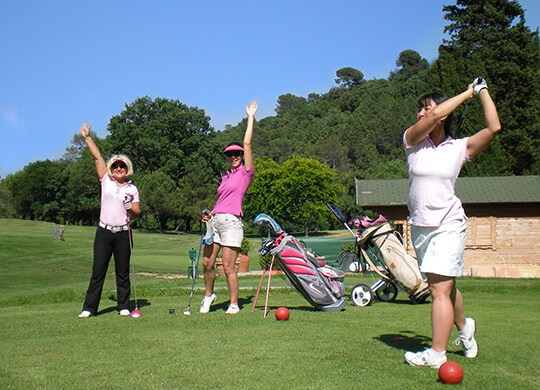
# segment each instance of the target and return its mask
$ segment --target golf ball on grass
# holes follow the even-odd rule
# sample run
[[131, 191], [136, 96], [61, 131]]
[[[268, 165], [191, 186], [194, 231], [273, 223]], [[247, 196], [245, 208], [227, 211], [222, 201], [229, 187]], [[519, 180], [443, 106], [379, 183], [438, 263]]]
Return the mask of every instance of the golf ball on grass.
[[438, 374], [440, 379], [443, 383], [452, 384], [459, 384], [462, 380], [464, 375], [462, 367], [456, 362], [449, 361], [444, 363], [439, 367]]
[[290, 314], [288, 309], [284, 307], [281, 307], [277, 309], [275, 313], [275, 316], [277, 320], [288, 320]]

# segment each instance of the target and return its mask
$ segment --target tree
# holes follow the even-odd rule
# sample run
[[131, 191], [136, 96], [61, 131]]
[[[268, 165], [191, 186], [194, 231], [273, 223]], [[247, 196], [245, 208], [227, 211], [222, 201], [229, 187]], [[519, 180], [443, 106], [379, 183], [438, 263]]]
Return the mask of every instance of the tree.
[[336, 71], [336, 77], [335, 82], [339, 85], [347, 89], [350, 89], [358, 85], [360, 85], [363, 80], [364, 75], [361, 71], [351, 67], [346, 67], [340, 69]]
[[22, 170], [12, 175], [8, 176], [6, 184], [16, 206], [17, 215], [26, 219], [46, 220], [58, 222], [65, 198], [65, 186], [67, 178], [64, 172], [64, 166], [57, 162], [53, 162], [49, 160], [37, 161], [29, 164]]
[[283, 226], [301, 226], [306, 236], [310, 228], [321, 228], [327, 226], [332, 219], [325, 205], [326, 201], [335, 201], [336, 197], [343, 192], [343, 188], [335, 182], [336, 172], [316, 160], [297, 156], [293, 156], [279, 165], [271, 160], [256, 160], [255, 165], [256, 174], [247, 192], [244, 206], [245, 214], [253, 217], [259, 213], [263, 212], [267, 213], [275, 219]]
[[137, 186], [140, 195], [141, 209], [144, 213], [149, 213], [153, 215], [158, 225], [159, 232], [162, 233], [169, 217], [179, 217], [182, 205], [180, 193], [173, 180], [165, 173], [161, 171], [155, 172], [147, 172], [139, 176]]
[[279, 116], [286, 112], [294, 108], [296, 108], [306, 104], [306, 98], [300, 97], [287, 93], [278, 97], [277, 106], [275, 111]]
[[108, 128], [110, 134], [108, 138], [109, 152], [123, 152], [129, 156], [137, 170], [145, 172], [153, 172], [159, 170], [174, 180], [179, 180], [197, 165], [197, 161], [202, 158], [209, 161], [211, 169], [218, 171], [218, 167], [211, 164], [219, 150], [209, 150], [204, 146], [214, 137], [214, 131], [209, 122], [209, 117], [205, 115], [204, 110], [184, 105], [177, 100], [172, 100], [161, 98], [152, 99], [148, 97], [142, 97], [127, 105], [122, 113], [111, 118]]
[[390, 73], [390, 80], [394, 77], [404, 78], [408, 78], [426, 70], [429, 68], [429, 64], [427, 60], [421, 57], [419, 53], [413, 50], [405, 50], [400, 53], [398, 58], [396, 61], [396, 65], [402, 68]]
[[[206, 166], [206, 161], [201, 160], [197, 168], [192, 170], [182, 178], [179, 184], [179, 193], [182, 205], [180, 212], [181, 217], [186, 221], [185, 231], [191, 231], [191, 225], [193, 221], [200, 221], [202, 216], [202, 210], [206, 208], [212, 209], [215, 202], [215, 196], [219, 182], [213, 180], [210, 169]], [[198, 226], [202, 229], [202, 223]]]
[[0, 218], [12, 218], [16, 216], [15, 202], [14, 201], [11, 192], [8, 188], [8, 178], [3, 178], [5, 179], [0, 180]]
[[[500, 142], [504, 156], [504, 165], [498, 165], [495, 174], [538, 174], [540, 170], [540, 89], [540, 52], [538, 31], [533, 33], [525, 25], [524, 12], [518, 2], [506, 0], [458, 0], [455, 6], [444, 6], [445, 18], [451, 22], [444, 29], [450, 36], [439, 49], [439, 58], [430, 70], [430, 82], [435, 89], [442, 90], [448, 95], [459, 93], [478, 75], [487, 78], [491, 93], [497, 106], [503, 129], [493, 146]], [[468, 113], [468, 121], [463, 123], [463, 135], [470, 135], [483, 127], [483, 117], [480, 112], [475, 116]], [[495, 156], [494, 164], [501, 161], [500, 156]]]

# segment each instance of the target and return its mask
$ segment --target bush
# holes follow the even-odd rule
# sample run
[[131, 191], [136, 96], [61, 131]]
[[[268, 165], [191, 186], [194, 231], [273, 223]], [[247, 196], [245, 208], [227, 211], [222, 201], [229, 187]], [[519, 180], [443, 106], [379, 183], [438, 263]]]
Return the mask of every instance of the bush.
[[239, 253], [244, 254], [248, 254], [248, 252], [252, 249], [249, 240], [245, 237], [244, 237], [240, 248]]

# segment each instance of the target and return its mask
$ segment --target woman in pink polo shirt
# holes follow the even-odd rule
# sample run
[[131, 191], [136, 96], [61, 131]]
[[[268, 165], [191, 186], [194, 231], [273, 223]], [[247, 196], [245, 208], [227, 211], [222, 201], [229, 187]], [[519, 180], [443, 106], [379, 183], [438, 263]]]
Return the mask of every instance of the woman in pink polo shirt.
[[218, 200], [210, 215], [203, 216], [203, 222], [208, 222], [209, 227], [207, 236], [213, 235], [213, 242], [205, 245], [203, 262], [205, 286], [205, 296], [202, 301], [200, 311], [202, 313], [208, 313], [211, 305], [216, 300], [216, 296], [213, 292], [215, 277], [214, 267], [218, 254], [221, 250], [224, 272], [226, 276], [230, 300], [230, 304], [225, 314], [235, 314], [239, 312], [238, 299], [239, 284], [235, 264], [243, 238], [242, 207], [243, 200], [254, 174], [254, 169], [251, 142], [253, 130], [254, 117], [258, 106], [256, 102], [252, 101], [246, 112], [248, 116], [247, 126], [244, 138], [243, 145], [234, 142], [228, 145], [223, 152], [227, 158], [230, 166], [217, 190]]
[[86, 318], [97, 313], [103, 285], [111, 257], [114, 253], [116, 282], [117, 286], [117, 307], [121, 316], [129, 316], [130, 281], [129, 276], [130, 247], [129, 218], [136, 218], [140, 213], [138, 189], [127, 178], [133, 174], [132, 162], [125, 155], [113, 155], [106, 164], [99, 150], [90, 135], [90, 129], [84, 121], [80, 131], [94, 159], [101, 186], [101, 200], [100, 221], [95, 235], [92, 274], [83, 307], [83, 311], [79, 314], [78, 318]]
[[[465, 316], [462, 295], [456, 287], [455, 278], [463, 274], [463, 261], [466, 236], [466, 216], [460, 200], [454, 193], [455, 183], [463, 164], [486, 149], [500, 130], [501, 126], [495, 105], [489, 94], [486, 81], [478, 77], [463, 93], [449, 99], [438, 92], [420, 97], [416, 123], [405, 131], [403, 139], [406, 152], [409, 174], [409, 195], [408, 204], [411, 228], [411, 237], [422, 271], [426, 275], [433, 300], [431, 310], [432, 332], [432, 347], [420, 352], [405, 352], [404, 357], [407, 363], [418, 366], [438, 367], [446, 361], [446, 348], [454, 323], [460, 336], [453, 343], [461, 344], [466, 357], [475, 358], [478, 353], [478, 345], [474, 338], [475, 328], [475, 321]], [[478, 98], [483, 108], [486, 128], [469, 137], [455, 139], [451, 133], [452, 112], [459, 106], [474, 97]]]

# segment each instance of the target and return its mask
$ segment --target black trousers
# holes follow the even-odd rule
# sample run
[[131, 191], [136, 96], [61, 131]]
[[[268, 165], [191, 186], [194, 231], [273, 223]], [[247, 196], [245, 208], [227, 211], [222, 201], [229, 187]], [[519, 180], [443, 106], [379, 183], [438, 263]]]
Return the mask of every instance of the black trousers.
[[114, 253], [115, 270], [117, 290], [117, 310], [128, 309], [129, 304], [130, 292], [129, 263], [130, 259], [130, 246], [129, 239], [130, 235], [128, 231], [114, 233], [104, 228], [98, 227], [96, 233], [94, 243], [94, 253], [92, 273], [84, 304], [82, 309], [89, 311], [93, 314], [97, 313], [104, 282], [111, 257]]

